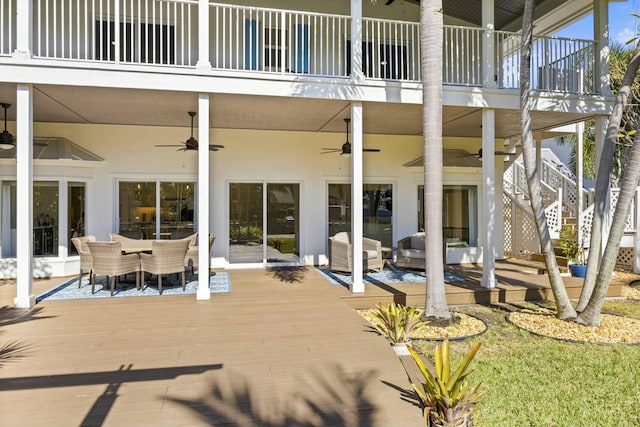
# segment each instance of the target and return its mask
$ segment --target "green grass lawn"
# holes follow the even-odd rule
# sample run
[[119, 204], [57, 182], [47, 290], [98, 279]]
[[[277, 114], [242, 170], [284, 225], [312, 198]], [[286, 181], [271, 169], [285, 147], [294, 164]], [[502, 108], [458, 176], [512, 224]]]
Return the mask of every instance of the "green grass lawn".
[[[483, 382], [481, 388], [485, 392], [475, 410], [476, 426], [640, 426], [640, 346], [576, 344], [537, 336], [521, 330], [505, 321], [506, 312], [496, 308], [474, 306], [472, 313], [489, 323], [489, 330], [479, 337], [451, 345], [456, 365], [462, 354], [477, 341], [482, 342], [482, 346], [471, 367], [473, 371], [468, 378], [469, 383]], [[640, 304], [636, 301], [612, 301], [605, 304], [604, 311], [640, 318]], [[420, 352], [432, 356], [434, 343], [419, 345]]]

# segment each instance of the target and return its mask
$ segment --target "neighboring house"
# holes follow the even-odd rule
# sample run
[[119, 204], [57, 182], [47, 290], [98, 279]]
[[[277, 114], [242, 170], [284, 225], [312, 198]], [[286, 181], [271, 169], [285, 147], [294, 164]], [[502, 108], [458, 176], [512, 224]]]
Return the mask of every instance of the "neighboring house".
[[[105, 240], [110, 232], [142, 232], [146, 238], [167, 237], [174, 230], [190, 229], [217, 236], [211, 259], [201, 250], [199, 264], [225, 268], [327, 263], [327, 237], [340, 230], [351, 230], [354, 205], [364, 234], [391, 246], [421, 227], [422, 99], [418, 29], [419, 7], [416, 1], [398, 0], [388, 6], [381, 0], [374, 6], [367, 0], [240, 0], [211, 3], [207, 0], [0, 0], [0, 102], [7, 103], [8, 131], [16, 136], [16, 146], [0, 152], [0, 277], [17, 277], [16, 307], [32, 305], [31, 277], [76, 275], [79, 262], [69, 238], [88, 233]], [[494, 285], [490, 260], [505, 257], [501, 190], [504, 165], [490, 152], [513, 150], [519, 140], [518, 104], [519, 32], [523, 0], [444, 1], [443, 101], [445, 234], [451, 244], [446, 262], [485, 262], [488, 287]], [[595, 117], [601, 135], [611, 106], [606, 62], [607, 0], [538, 0], [532, 63], [532, 122], [536, 139], [552, 138], [555, 127]], [[596, 40], [555, 39], [547, 35], [591, 12], [594, 16]], [[354, 278], [353, 292], [365, 291], [360, 278]], [[352, 145], [349, 157], [340, 151], [347, 138]], [[483, 161], [463, 155], [483, 149]], [[193, 134], [201, 148], [183, 143]], [[208, 144], [225, 146], [217, 151], [207, 151]], [[192, 130], [190, 112], [196, 112]]]

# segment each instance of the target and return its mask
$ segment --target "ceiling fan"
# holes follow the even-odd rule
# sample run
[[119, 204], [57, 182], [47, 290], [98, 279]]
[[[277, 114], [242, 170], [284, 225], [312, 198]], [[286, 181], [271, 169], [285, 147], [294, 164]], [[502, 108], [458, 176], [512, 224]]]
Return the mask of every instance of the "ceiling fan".
[[[12, 105], [8, 103], [0, 103], [0, 105], [4, 110], [4, 129], [2, 133], [0, 133], [0, 149], [9, 150], [16, 147], [16, 142], [15, 138], [12, 134], [8, 132], [7, 127], [7, 111]], [[46, 146], [49, 144], [42, 142], [38, 142], [34, 141], [33, 145]]]
[[[322, 148], [324, 151], [320, 154], [336, 153], [340, 153], [340, 155], [351, 155], [351, 144], [349, 140], [349, 135], [350, 133], [349, 128], [350, 118], [345, 118], [344, 120], [346, 124], [346, 141], [341, 148], [337, 149], [329, 148]], [[363, 148], [362, 151], [365, 152], [380, 152], [380, 149], [370, 148]]]
[[[462, 154], [457, 157], [475, 157], [479, 159], [482, 159], [482, 154], [483, 150], [479, 149], [477, 153], [470, 153]], [[506, 156], [518, 154], [514, 152], [510, 152], [496, 151], [493, 153], [497, 156], [499, 155]]]
[[15, 147], [15, 139], [13, 135], [7, 131], [7, 111], [11, 104], [5, 103], [0, 103], [0, 105], [4, 110], [4, 131], [0, 135], [0, 148], [7, 150]]
[[[198, 141], [194, 138], [193, 134], [194, 124], [194, 118], [197, 113], [192, 111], [188, 112], [188, 114], [191, 118], [191, 136], [186, 141], [179, 144], [164, 144], [154, 145], [157, 147], [182, 147], [177, 150], [179, 151], [183, 151], [198, 150]], [[224, 145], [210, 144], [209, 147], [209, 151], [217, 151], [220, 149], [224, 148]]]

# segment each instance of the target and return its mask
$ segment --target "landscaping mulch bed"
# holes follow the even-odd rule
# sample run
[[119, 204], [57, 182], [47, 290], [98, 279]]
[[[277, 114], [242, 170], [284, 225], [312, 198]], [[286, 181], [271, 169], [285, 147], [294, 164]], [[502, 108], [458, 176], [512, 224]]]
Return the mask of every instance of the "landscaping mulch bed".
[[[485, 322], [468, 314], [456, 312], [452, 314], [452, 319], [445, 321], [440, 320], [436, 321], [431, 321], [409, 335], [413, 339], [443, 340], [446, 336], [451, 340], [455, 340], [462, 339], [477, 335], [486, 331], [487, 326]], [[359, 314], [367, 320], [371, 325], [375, 327], [375, 320], [371, 315], [372, 309], [357, 310]]]
[[600, 326], [586, 326], [561, 320], [555, 317], [555, 311], [543, 309], [537, 310], [522, 310], [509, 313], [508, 320], [520, 328], [536, 334], [562, 340], [576, 342], [584, 342], [600, 344], [640, 344], [640, 320], [628, 317], [601, 313]]

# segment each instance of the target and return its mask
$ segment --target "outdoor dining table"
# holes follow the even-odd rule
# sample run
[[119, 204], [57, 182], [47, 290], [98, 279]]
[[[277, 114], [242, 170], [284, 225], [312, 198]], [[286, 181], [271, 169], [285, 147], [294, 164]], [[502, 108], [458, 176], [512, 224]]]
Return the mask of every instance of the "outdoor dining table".
[[121, 250], [123, 254], [140, 253], [152, 253], [152, 242], [155, 241], [151, 239], [137, 240], [135, 245], [131, 245], [122, 246]]

